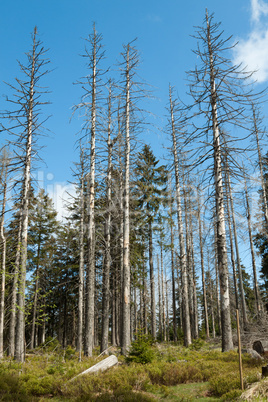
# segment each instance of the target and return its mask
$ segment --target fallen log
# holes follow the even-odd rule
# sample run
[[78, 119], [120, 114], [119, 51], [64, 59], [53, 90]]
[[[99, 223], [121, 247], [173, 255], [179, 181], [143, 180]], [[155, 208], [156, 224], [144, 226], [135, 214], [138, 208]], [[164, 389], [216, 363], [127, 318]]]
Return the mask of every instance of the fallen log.
[[118, 362], [118, 360], [116, 356], [114, 355], [112, 355], [99, 362], [93, 366], [79, 374], [70, 380], [71, 381], [72, 381], [78, 377], [83, 375], [95, 373], [100, 371], [104, 371], [111, 367], [115, 366]]

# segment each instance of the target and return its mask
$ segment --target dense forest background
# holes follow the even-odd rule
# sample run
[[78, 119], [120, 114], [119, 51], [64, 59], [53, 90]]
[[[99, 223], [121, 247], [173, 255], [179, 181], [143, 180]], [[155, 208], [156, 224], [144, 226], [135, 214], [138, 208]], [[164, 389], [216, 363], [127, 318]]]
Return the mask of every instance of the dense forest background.
[[[268, 302], [267, 233], [268, 218], [267, 189], [267, 155], [262, 151], [266, 133], [261, 109], [266, 99], [266, 92], [256, 92], [251, 73], [232, 63], [230, 55], [233, 45], [213, 16], [206, 12], [203, 24], [195, 29], [197, 65], [187, 72], [189, 103], [182, 102], [175, 88], [170, 83], [166, 99], [164, 160], [159, 161], [148, 142], [139, 140], [153, 123], [153, 119], [146, 107], [146, 100], [152, 96], [150, 83], [144, 83], [138, 74], [140, 59], [135, 40], [124, 45], [114, 66], [107, 68], [102, 36], [93, 24], [92, 30], [85, 42], [85, 49], [82, 59], [86, 66], [83, 78], [78, 78], [76, 84], [81, 90], [81, 100], [72, 108], [73, 118], [80, 117], [81, 131], [74, 136], [74, 143], [79, 153], [79, 161], [72, 166], [75, 194], [68, 198], [68, 216], [59, 220], [51, 198], [35, 179], [36, 167], [40, 165], [40, 151], [47, 122], [46, 107], [49, 102], [49, 91], [43, 83], [49, 83], [50, 65], [47, 52], [39, 38], [37, 28], [33, 31], [31, 47], [24, 60], [18, 62], [18, 75], [8, 86], [8, 95], [1, 116], [2, 145], [1, 150], [1, 293], [0, 316], [0, 357], [6, 353], [20, 361], [24, 361], [26, 348], [32, 349], [56, 337], [63, 346], [72, 345], [80, 354], [91, 355], [94, 347], [100, 344], [101, 352], [106, 351], [110, 344], [120, 346], [125, 355], [137, 332], [142, 332], [162, 341], [181, 341], [188, 347], [195, 338], [222, 336], [222, 351], [233, 349], [232, 331], [236, 325], [236, 310], [240, 310], [241, 328], [246, 329], [251, 323], [265, 316]], [[250, 249], [250, 258], [242, 258], [245, 249]], [[256, 259], [257, 252], [261, 258], [261, 267]]]

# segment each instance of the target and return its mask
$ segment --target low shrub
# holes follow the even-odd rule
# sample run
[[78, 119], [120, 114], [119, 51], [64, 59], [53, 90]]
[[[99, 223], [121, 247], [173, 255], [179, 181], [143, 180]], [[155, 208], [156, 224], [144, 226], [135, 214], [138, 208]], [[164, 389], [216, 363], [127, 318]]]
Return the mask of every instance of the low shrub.
[[230, 373], [224, 375], [212, 377], [209, 381], [209, 388], [213, 395], [221, 397], [222, 396], [234, 390], [240, 389], [240, 379], [239, 374], [237, 369], [237, 372], [233, 373], [234, 372], [228, 372]]
[[191, 350], [195, 350], [197, 351], [201, 349], [205, 344], [204, 340], [203, 340], [200, 338], [196, 339], [193, 339], [191, 344], [189, 345], [189, 349]]
[[199, 368], [186, 363], [164, 363], [166, 364], [151, 365], [147, 368], [151, 382], [154, 384], [169, 386], [191, 382], [203, 381], [203, 377], [202, 373]]
[[139, 333], [137, 334], [136, 335], [136, 339], [132, 342], [129, 354], [126, 359], [127, 362], [131, 362], [145, 364], [150, 363], [154, 360], [156, 356], [156, 352], [153, 346], [154, 341], [152, 337], [149, 335]]
[[3, 401], [17, 401], [26, 402], [29, 400], [27, 395], [25, 391], [21, 389], [18, 375], [3, 373], [0, 376], [0, 400]]

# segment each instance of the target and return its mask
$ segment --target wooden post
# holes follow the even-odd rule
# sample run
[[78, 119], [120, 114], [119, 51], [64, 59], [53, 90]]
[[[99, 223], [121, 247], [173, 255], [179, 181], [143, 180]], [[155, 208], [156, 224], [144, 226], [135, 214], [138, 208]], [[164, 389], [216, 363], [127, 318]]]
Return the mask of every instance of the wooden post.
[[239, 317], [239, 312], [237, 308], [236, 311], [237, 329], [238, 345], [239, 357], [239, 361], [240, 379], [241, 388], [243, 391], [244, 387], [243, 382], [242, 363], [241, 344], [240, 335]]

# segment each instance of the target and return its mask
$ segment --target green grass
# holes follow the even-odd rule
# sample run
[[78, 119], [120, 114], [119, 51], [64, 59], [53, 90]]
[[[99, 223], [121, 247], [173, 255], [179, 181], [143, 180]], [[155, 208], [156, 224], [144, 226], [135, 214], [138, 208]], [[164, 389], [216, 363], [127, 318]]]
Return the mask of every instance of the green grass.
[[[68, 381], [103, 358], [83, 358], [82, 362], [78, 363], [78, 357], [73, 350], [62, 351], [59, 347], [55, 350], [44, 350], [38, 354], [29, 356], [24, 364], [18, 364], [12, 361], [2, 361], [0, 365], [0, 401], [45, 401], [49, 400], [60, 401], [128, 401], [143, 402], [159, 400], [174, 401], [189, 401], [196, 400], [203, 401], [236, 400], [241, 393], [240, 386], [238, 356], [236, 351], [225, 353], [215, 349], [211, 350], [208, 344], [199, 341], [193, 348], [187, 348], [177, 345], [167, 344], [147, 345], [151, 350], [150, 354], [145, 348], [135, 346], [134, 362], [129, 359], [119, 358], [120, 362], [118, 366], [98, 374], [82, 376], [72, 382]], [[260, 377], [262, 362], [255, 361], [248, 356], [243, 356], [243, 376], [245, 385], [258, 381]], [[136, 353], [146, 353], [145, 358], [141, 356]]]

